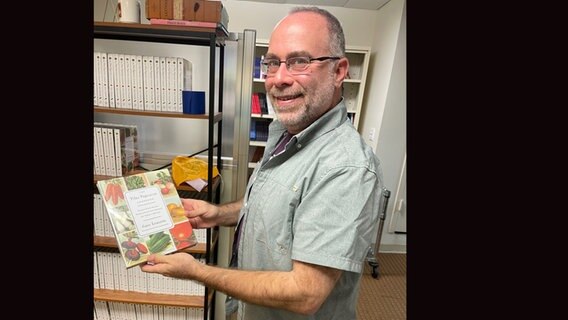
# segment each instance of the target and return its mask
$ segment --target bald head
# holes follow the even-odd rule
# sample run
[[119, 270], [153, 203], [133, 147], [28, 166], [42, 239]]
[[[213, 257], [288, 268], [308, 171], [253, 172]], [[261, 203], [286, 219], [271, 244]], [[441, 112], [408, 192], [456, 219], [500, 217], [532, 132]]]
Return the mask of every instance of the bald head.
[[299, 12], [287, 16], [278, 23], [271, 35], [270, 41], [270, 45], [273, 49], [276, 46], [285, 46], [290, 50], [296, 52], [300, 52], [307, 48], [315, 50], [311, 53], [315, 56], [324, 55], [329, 55], [329, 33], [326, 20], [320, 15], [309, 12]]
[[327, 40], [328, 50], [333, 56], [345, 56], [345, 36], [341, 24], [336, 17], [326, 10], [315, 7], [295, 7], [290, 10], [289, 14], [282, 19], [275, 27], [275, 31], [284, 21], [292, 21], [295, 23], [299, 21], [304, 21], [316, 22], [311, 19], [317, 20], [317, 29], [307, 30], [308, 33], [314, 32], [314, 30], [319, 30], [326, 29], [325, 38], [320, 38], [320, 40], [325, 39]]

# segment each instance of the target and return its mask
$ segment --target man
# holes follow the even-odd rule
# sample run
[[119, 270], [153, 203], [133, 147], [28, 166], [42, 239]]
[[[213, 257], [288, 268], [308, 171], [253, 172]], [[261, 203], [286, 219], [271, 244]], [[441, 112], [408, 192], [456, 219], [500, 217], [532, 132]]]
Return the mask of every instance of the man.
[[349, 121], [341, 92], [350, 63], [345, 56], [345, 43], [343, 31], [337, 19], [326, 11], [316, 8], [295, 8], [277, 24], [271, 36], [268, 50], [262, 65], [266, 74], [265, 88], [278, 117], [269, 126], [269, 136], [263, 157], [250, 178], [244, 198], [228, 204], [216, 205], [199, 200], [182, 199], [187, 214], [195, 228], [237, 225], [235, 244], [236, 267], [226, 269], [197, 263], [190, 254], [180, 253], [164, 256], [151, 256], [142, 271], [195, 280], [239, 300], [239, 319], [263, 320], [268, 319], [355, 319], [359, 284], [367, 251], [374, 239], [383, 182], [379, 161]]

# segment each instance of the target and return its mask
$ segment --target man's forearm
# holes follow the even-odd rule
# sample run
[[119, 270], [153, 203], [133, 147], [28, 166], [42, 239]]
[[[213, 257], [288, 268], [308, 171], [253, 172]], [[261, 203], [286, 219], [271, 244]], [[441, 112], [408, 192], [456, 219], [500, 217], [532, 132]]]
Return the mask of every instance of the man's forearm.
[[235, 226], [238, 220], [239, 213], [242, 206], [242, 198], [238, 200], [233, 202], [220, 205], [218, 205], [219, 211], [219, 218], [218, 225], [223, 226]]
[[246, 271], [231, 269], [224, 269], [208, 266], [204, 266], [208, 269], [202, 273], [203, 277], [198, 280], [215, 289], [223, 292], [230, 296], [250, 303], [289, 310], [299, 312], [298, 307], [302, 305], [302, 295], [298, 293], [298, 289], [289, 272], [261, 271]]
[[273, 271], [252, 271], [228, 269], [205, 265], [202, 265], [201, 272], [197, 273], [195, 280], [202, 282], [207, 286], [211, 287], [237, 299], [264, 306], [284, 309], [301, 314], [312, 314], [317, 311], [334, 286], [342, 273], [338, 270], [303, 264], [299, 267], [296, 262], [297, 269], [289, 272]]

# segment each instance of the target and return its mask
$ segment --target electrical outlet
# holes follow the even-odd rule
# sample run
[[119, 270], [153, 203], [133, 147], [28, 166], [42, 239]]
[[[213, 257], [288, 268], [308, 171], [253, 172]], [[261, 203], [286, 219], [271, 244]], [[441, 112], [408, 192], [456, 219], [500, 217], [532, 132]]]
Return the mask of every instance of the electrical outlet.
[[369, 141], [373, 142], [375, 139], [375, 130], [376, 132], [375, 128], [371, 128], [369, 131], [368, 138]]

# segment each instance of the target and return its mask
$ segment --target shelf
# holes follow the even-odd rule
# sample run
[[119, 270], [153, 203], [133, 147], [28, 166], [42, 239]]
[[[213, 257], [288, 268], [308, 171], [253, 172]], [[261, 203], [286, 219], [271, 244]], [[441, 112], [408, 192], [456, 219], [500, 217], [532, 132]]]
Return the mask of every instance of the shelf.
[[[94, 112], [99, 113], [117, 114], [146, 116], [159, 117], [180, 118], [209, 120], [209, 114], [189, 114], [169, 112], [155, 111], [133, 110], [129, 109], [111, 108], [94, 106]], [[218, 112], [215, 113], [213, 122], [216, 123], [222, 120], [222, 113]]]
[[211, 46], [211, 39], [215, 39], [215, 45], [224, 45], [224, 39], [228, 37], [229, 33], [220, 23], [217, 28], [196, 27], [161, 25], [107, 22], [94, 21], [94, 38], [106, 39], [129, 40], [138, 41], [159, 42], [196, 45], [207, 46]]
[[277, 117], [273, 114], [265, 114], [251, 113], [251, 117], [253, 118], [262, 119], [271, 119], [271, 120], [276, 118]]
[[[115, 238], [114, 237], [94, 236], [94, 246], [109, 248], [117, 248], [118, 250], [118, 245]], [[192, 247], [180, 250], [180, 252], [184, 252], [192, 254], [205, 254], [206, 252], [206, 243], [198, 243], [198, 244]]]
[[204, 296], [199, 296], [177, 295], [127, 291], [103, 289], [95, 289], [94, 290], [94, 300], [119, 302], [141, 304], [160, 305], [195, 308], [204, 308]]
[[263, 147], [266, 146], [267, 141], [260, 141], [250, 140], [250, 144], [248, 145], [253, 146], [259, 146]]

